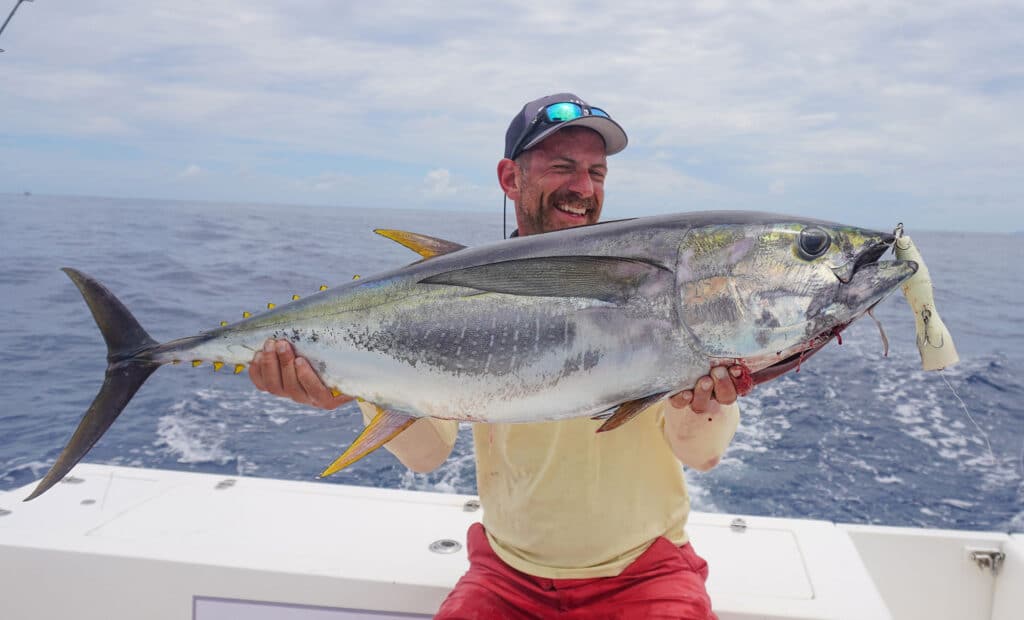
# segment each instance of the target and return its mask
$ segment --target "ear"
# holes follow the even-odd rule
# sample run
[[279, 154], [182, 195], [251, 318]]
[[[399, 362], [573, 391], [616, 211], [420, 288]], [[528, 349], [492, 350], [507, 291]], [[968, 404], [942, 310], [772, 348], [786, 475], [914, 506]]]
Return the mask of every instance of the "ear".
[[497, 172], [499, 183], [506, 196], [514, 202], [518, 202], [520, 198], [520, 171], [518, 166], [512, 159], [504, 158], [497, 164]]

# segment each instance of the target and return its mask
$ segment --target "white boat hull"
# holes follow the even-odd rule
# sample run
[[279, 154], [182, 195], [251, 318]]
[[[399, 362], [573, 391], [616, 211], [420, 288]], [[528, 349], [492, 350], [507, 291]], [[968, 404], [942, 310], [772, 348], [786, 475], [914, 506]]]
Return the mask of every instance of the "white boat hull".
[[[464, 541], [466, 528], [480, 517], [469, 496], [356, 487], [316, 482], [300, 482], [79, 464], [68, 481], [28, 504], [21, 502], [35, 484], [0, 495], [0, 618], [22, 620], [58, 618], [92, 619], [211, 620], [237, 619], [338, 620], [430, 617], [467, 566], [465, 550], [440, 554], [429, 550], [434, 541]], [[721, 620], [843, 619], [1018, 620], [1024, 617], [1024, 535], [848, 525], [808, 520], [741, 517], [746, 529], [735, 527], [736, 515], [693, 513], [688, 528], [694, 547], [710, 563], [709, 591]], [[984, 559], [986, 552], [1005, 554], [998, 573], [978, 566], [971, 556]]]

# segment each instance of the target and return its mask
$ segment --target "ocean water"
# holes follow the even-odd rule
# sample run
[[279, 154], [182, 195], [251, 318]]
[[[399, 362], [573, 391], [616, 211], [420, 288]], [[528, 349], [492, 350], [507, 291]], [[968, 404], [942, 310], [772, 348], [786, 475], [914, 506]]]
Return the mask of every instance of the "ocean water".
[[[1024, 235], [917, 231], [910, 229], [935, 279], [938, 309], [955, 338], [962, 362], [940, 373], [921, 372], [911, 311], [900, 295], [893, 295], [876, 310], [891, 342], [887, 358], [875, 325], [864, 320], [844, 331], [843, 346], [830, 345], [796, 372], [760, 387], [741, 401], [742, 423], [724, 461], [710, 473], [687, 472], [695, 509], [715, 512], [824, 519], [847, 522], [996, 531], [1024, 531], [1024, 316], [1017, 304], [1024, 302]], [[414, 254], [372, 233], [378, 226], [412, 230], [471, 245], [501, 238], [501, 223], [495, 210], [481, 213], [195, 203], [94, 198], [0, 195], [0, 291], [5, 313], [0, 325], [0, 491], [24, 485], [41, 477], [57, 455], [102, 382], [106, 349], [81, 296], [59, 268], [69, 265], [94, 275], [115, 292], [158, 341], [189, 335], [290, 297], [413, 261]], [[185, 366], [163, 369], [151, 378], [85, 461], [300, 480], [311, 480], [357, 436], [362, 423], [354, 404], [324, 413], [257, 392], [247, 376]], [[384, 450], [323, 482], [450, 492], [476, 492], [470, 433], [464, 428], [450, 461], [431, 475], [412, 475]]]

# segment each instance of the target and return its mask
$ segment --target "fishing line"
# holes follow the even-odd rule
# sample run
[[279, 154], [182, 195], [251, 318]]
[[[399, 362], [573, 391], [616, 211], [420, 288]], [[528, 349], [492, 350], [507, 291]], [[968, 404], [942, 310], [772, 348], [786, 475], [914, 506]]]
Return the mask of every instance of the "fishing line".
[[[939, 373], [942, 379], [959, 403], [967, 417], [983, 437], [987, 446], [989, 454], [993, 464], [997, 464], [997, 460], [987, 434], [971, 415], [965, 403], [950, 383], [945, 375], [944, 371], [940, 370]], [[1024, 453], [1022, 453], [1022, 462], [1024, 462]]]

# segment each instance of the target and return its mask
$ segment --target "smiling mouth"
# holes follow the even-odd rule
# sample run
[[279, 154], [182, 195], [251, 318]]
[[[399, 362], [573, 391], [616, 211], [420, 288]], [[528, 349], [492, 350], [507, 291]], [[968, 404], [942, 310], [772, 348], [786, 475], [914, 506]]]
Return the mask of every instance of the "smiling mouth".
[[554, 208], [560, 212], [575, 216], [581, 217], [587, 215], [591, 209], [583, 206], [565, 205], [554, 205]]

